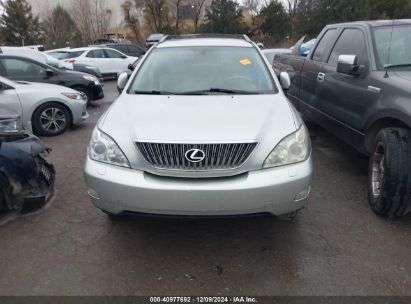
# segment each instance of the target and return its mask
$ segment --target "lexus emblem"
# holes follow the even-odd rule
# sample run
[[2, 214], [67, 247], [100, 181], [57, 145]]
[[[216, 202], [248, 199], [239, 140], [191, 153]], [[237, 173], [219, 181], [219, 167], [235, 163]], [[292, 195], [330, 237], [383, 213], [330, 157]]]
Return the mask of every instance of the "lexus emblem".
[[205, 155], [204, 151], [203, 151], [199, 149], [191, 149], [187, 151], [186, 150], [185, 157], [189, 162], [196, 163], [200, 162], [205, 159]]

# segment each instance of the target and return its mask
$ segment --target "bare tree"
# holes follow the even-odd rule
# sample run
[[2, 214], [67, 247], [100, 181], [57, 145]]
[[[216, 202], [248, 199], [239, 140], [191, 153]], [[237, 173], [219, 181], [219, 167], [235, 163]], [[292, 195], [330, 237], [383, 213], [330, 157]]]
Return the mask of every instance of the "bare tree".
[[260, 9], [261, 5], [261, 0], [246, 0], [242, 3], [244, 3], [244, 5], [248, 10], [252, 19], [253, 21], [255, 17], [257, 15]]
[[206, 1], [207, 0], [191, 0], [191, 6], [193, 9], [192, 19], [194, 24], [194, 32], [197, 33], [198, 29], [198, 25], [201, 15], [203, 7]]
[[76, 25], [72, 18], [66, 9], [62, 5], [58, 5], [53, 8], [49, 8], [42, 11], [43, 15], [41, 24], [41, 28], [44, 34], [44, 41], [48, 48], [59, 48], [69, 46], [75, 47], [80, 45], [82, 41], [82, 38]]
[[180, 17], [180, 13], [182, 2], [182, 0], [174, 0], [175, 14], [175, 34], [177, 35], [179, 32]]
[[133, 6], [133, 2], [131, 0], [127, 0], [122, 4], [122, 8], [126, 25], [132, 32], [137, 42], [140, 43], [142, 42], [142, 39], [140, 31], [141, 30], [141, 26], [138, 14], [138, 11], [142, 10], [143, 1], [139, 0], [135, 1], [134, 0], [135, 6]]
[[148, 25], [153, 32], [162, 32], [164, 29], [166, 24], [168, 24], [168, 13], [167, 0], [144, 0], [145, 14], [145, 18]]
[[289, 24], [291, 36], [293, 35], [295, 30], [295, 26], [298, 9], [299, 3], [300, 5], [300, 0], [287, 0], [287, 3], [285, 4], [286, 8], [289, 18]]
[[112, 14], [111, 10], [108, 9], [106, 5], [106, 0], [72, 0], [71, 2], [70, 11], [71, 15], [74, 20], [86, 43], [91, 43], [95, 39], [101, 36], [106, 32], [109, 27]]

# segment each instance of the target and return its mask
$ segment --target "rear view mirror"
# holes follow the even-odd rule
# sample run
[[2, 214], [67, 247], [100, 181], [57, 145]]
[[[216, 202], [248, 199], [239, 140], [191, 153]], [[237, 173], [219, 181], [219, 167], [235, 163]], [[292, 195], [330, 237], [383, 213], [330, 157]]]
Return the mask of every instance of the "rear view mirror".
[[350, 75], [354, 75], [352, 76], [358, 75], [360, 70], [360, 66], [358, 64], [358, 57], [355, 55], [340, 55], [338, 58], [337, 68], [337, 72], [343, 74]]
[[129, 74], [126, 72], [122, 72], [118, 77], [117, 84], [117, 88], [119, 93], [121, 93], [124, 89], [127, 83], [129, 78]]
[[286, 72], [281, 72], [279, 78], [281, 86], [283, 90], [288, 90], [290, 88], [291, 84], [291, 80], [289, 74]]

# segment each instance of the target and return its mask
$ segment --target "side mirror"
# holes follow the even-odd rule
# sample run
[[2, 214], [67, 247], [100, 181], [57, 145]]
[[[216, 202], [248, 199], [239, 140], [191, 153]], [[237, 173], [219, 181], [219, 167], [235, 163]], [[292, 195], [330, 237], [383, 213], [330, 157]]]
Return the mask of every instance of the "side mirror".
[[121, 58], [124, 59], [128, 58], [129, 57], [125, 55], [121, 55]]
[[338, 57], [337, 68], [337, 72], [343, 74], [357, 76], [355, 75], [359, 75], [360, 70], [360, 66], [358, 64], [358, 57], [355, 55], [341, 55]]
[[47, 69], [46, 72], [46, 78], [50, 78], [50, 77], [54, 76], [54, 71], [50, 69]]
[[133, 64], [129, 64], [128, 67], [128, 68], [130, 71], [134, 71], [134, 67]]
[[286, 72], [281, 72], [279, 78], [280, 83], [283, 90], [288, 90], [290, 88], [291, 84], [291, 80], [289, 74]]
[[129, 74], [126, 72], [122, 72], [118, 77], [117, 84], [117, 88], [120, 94], [123, 91], [127, 83], [129, 78]]
[[14, 88], [4, 83], [0, 82], [0, 91], [9, 90]]

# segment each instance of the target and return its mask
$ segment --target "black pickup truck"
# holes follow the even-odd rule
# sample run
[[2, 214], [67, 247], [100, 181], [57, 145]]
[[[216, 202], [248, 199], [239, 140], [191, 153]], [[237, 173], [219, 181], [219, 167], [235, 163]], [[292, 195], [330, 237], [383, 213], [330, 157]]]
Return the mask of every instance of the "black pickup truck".
[[411, 20], [391, 20], [345, 23], [326, 26], [320, 34], [313, 48], [306, 58], [298, 56], [279, 54], [275, 59], [273, 66], [277, 74], [284, 71], [290, 73], [291, 85], [288, 91], [288, 97], [305, 118], [322, 126], [364, 154], [370, 155], [369, 172], [369, 200], [371, 208], [377, 213], [391, 217], [405, 215], [411, 211]]

